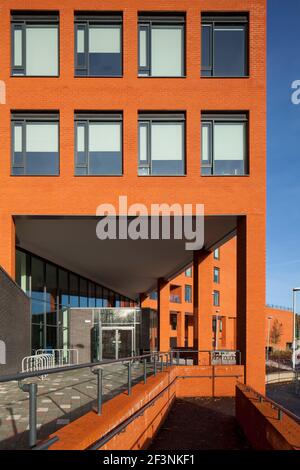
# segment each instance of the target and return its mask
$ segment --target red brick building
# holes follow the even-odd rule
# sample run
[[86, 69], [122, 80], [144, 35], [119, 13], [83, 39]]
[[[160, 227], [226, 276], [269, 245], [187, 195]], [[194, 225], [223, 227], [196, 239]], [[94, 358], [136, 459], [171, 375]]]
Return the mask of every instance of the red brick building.
[[[33, 338], [37, 345], [59, 344], [68, 328], [60, 316], [62, 306], [134, 305], [142, 295], [158, 286], [159, 346], [161, 350], [169, 349], [170, 307], [169, 279], [185, 267], [193, 265], [193, 301], [186, 312], [194, 316], [193, 346], [197, 349], [211, 349], [211, 329], [212, 293], [214, 289], [212, 252], [236, 235], [237, 253], [236, 290], [236, 344], [241, 353], [247, 383], [263, 392], [264, 386], [265, 319], [262, 314], [265, 300], [266, 79], [266, 0], [180, 0], [167, 2], [127, 0], [95, 1], [6, 0], [1, 3], [0, 54], [0, 74], [6, 88], [6, 103], [0, 106], [1, 161], [0, 166], [0, 265], [22, 285], [34, 301], [33, 318]], [[194, 252], [185, 250], [185, 240], [98, 240], [95, 235], [97, 219], [106, 212], [95, 213], [99, 204], [105, 203], [118, 208], [120, 194], [128, 196], [128, 204], [139, 203], [149, 210], [152, 203], [192, 204], [194, 216], [196, 204], [205, 204], [205, 231], [203, 248]]]

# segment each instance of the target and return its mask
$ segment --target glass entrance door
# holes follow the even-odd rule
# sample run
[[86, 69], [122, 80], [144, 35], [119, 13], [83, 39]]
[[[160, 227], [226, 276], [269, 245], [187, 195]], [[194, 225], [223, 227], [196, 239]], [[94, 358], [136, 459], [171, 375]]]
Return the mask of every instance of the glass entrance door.
[[113, 328], [109, 327], [103, 327], [102, 330], [100, 349], [102, 349], [102, 359], [118, 359], [134, 355], [134, 327], [117, 327]]

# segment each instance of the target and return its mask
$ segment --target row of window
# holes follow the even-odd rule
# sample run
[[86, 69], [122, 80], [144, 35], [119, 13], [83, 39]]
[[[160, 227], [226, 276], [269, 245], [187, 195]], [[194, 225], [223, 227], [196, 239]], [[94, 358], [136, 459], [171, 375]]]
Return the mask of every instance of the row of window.
[[[75, 14], [74, 22], [75, 30], [75, 76], [88, 77], [121, 77], [123, 72], [122, 57], [122, 14], [107, 14], [103, 13], [89, 14], [84, 12]], [[144, 77], [184, 77], [186, 72], [185, 55], [185, 15], [166, 13], [145, 14], [141, 13], [138, 16], [138, 75]], [[59, 14], [40, 12], [27, 14], [15, 12], [12, 15], [12, 76], [59, 76]], [[201, 43], [202, 55], [201, 76], [206, 77], [243, 77], [248, 75], [248, 14], [227, 13], [214, 15], [202, 14], [202, 39]]]
[[[123, 147], [122, 114], [94, 113], [95, 114], [75, 113], [75, 175], [123, 175]], [[186, 175], [185, 113], [173, 114], [159, 113], [155, 114], [139, 113], [138, 130], [138, 175]], [[59, 114], [39, 113], [12, 113], [12, 175], [59, 175]], [[202, 113], [202, 175], [244, 175], [248, 173], [247, 114], [212, 114]]]

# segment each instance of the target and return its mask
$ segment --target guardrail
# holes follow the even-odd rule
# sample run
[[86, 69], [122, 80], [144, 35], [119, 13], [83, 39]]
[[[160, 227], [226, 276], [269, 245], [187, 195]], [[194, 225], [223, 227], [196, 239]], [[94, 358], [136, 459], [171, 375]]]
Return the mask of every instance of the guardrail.
[[188, 361], [193, 361], [193, 365], [195, 363], [206, 366], [209, 365], [241, 365], [241, 352], [238, 350], [203, 350], [175, 349], [170, 351], [172, 354], [176, 365], [188, 365]]
[[[37, 446], [37, 401], [38, 383], [22, 383], [23, 380], [36, 377], [41, 378], [41, 372], [45, 375], [75, 371], [89, 367], [96, 376], [97, 386], [96, 411], [98, 415], [102, 415], [103, 393], [103, 367], [108, 365], [117, 364], [124, 364], [127, 368], [127, 393], [130, 397], [132, 388], [132, 363], [138, 362], [143, 364], [143, 382], [147, 382], [149, 364], [153, 365], [153, 375], [155, 376], [159, 371], [163, 371], [165, 367], [176, 365], [183, 365], [180, 361], [180, 353], [184, 352], [190, 356], [190, 353], [199, 355], [203, 353], [209, 357], [209, 365], [211, 365], [211, 359], [215, 353], [222, 353], [229, 353], [229, 351], [189, 350], [173, 350], [166, 352], [159, 351], [136, 356], [130, 356], [125, 358], [80, 364], [45, 368], [23, 372], [11, 375], [0, 376], [0, 383], [13, 381], [17, 381], [21, 390], [29, 395], [29, 446], [33, 449], [46, 449], [53, 443], [52, 438]], [[233, 353], [240, 364], [240, 355], [239, 351], [230, 351], [230, 353]], [[36, 359], [43, 355], [36, 355]], [[187, 364], [185, 359], [184, 364]]]
[[278, 416], [277, 416], [279, 421], [281, 421], [284, 415], [285, 415], [291, 418], [295, 421], [300, 424], [300, 417], [299, 417], [282, 406], [275, 402], [271, 399], [261, 394], [248, 385], [245, 386], [245, 391], [253, 393], [256, 397], [261, 403], [264, 402], [269, 403], [274, 410], [277, 410]]

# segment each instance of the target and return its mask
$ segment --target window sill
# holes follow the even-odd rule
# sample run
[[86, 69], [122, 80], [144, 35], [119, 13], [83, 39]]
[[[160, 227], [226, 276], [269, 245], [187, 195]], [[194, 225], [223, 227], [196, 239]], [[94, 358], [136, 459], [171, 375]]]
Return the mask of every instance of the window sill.
[[97, 177], [122, 177], [125, 175], [121, 174], [94, 174], [82, 175], [78, 175], [74, 174], [74, 177], [78, 178], [82, 178]]
[[11, 78], [24, 78], [28, 79], [33, 78], [37, 78], [41, 79], [46, 78], [60, 78], [60, 75], [15, 75], [11, 74], [10, 77]]
[[146, 178], [150, 177], [184, 177], [188, 176], [185, 174], [181, 175], [175, 174], [169, 174], [157, 175], [149, 174], [147, 175], [136, 175], [139, 177], [143, 177], [141, 178], [146, 177]]
[[219, 177], [223, 178], [222, 177], [228, 178], [226, 177], [233, 178], [239, 178], [250, 177], [250, 174], [247, 174], [243, 175], [200, 175], [200, 176], [205, 178], [208, 177], [208, 178], [212, 177], [216, 177], [221, 178]]
[[148, 75], [150, 76], [142, 75], [138, 75], [137, 78], [140, 79], [162, 79], [160, 78], [169, 79], [184, 79], [188, 77], [186, 75], [174, 76], [154, 76]]
[[52, 178], [55, 177], [60, 177], [60, 176], [59, 172], [58, 174], [39, 174], [41, 175], [33, 174], [24, 174], [20, 175], [10, 174], [11, 177], [18, 177], [16, 178], [25, 177], [43, 177], [41, 178], [48, 177]]
[[203, 79], [248, 79], [252, 77], [250, 75], [240, 76], [204, 76], [200, 75], [200, 78]]
[[121, 75], [113, 75], [109, 76], [107, 75], [103, 76], [93, 75], [87, 75], [83, 76], [79, 75], [74, 75], [74, 78], [77, 79], [96, 78], [106, 79], [107, 78], [123, 78], [123, 74]]

